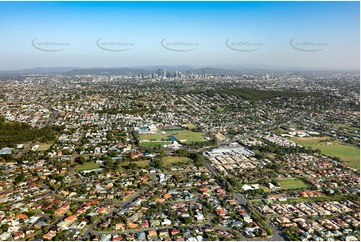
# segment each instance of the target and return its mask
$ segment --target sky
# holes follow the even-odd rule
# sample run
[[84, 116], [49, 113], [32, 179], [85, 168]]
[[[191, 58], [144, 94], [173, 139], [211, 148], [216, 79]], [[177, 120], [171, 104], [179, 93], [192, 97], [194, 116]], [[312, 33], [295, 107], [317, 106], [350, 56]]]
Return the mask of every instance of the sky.
[[235, 67], [246, 66], [282, 68], [312, 69], [358, 70], [360, 66], [360, 2], [0, 2], [0, 70], [7, 70], [40, 67], [124, 67], [158, 65], [171, 65]]

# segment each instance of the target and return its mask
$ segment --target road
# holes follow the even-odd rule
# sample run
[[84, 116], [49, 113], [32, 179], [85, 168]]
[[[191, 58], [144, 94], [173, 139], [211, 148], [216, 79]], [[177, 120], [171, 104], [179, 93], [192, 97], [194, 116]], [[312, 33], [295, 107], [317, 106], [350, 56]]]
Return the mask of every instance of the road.
[[82, 240], [84, 241], [92, 234], [97, 232], [93, 229], [102, 221], [100, 220], [105, 220], [109, 217], [113, 215], [113, 213], [119, 210], [125, 206], [127, 204], [132, 202], [141, 195], [145, 193], [146, 190], [155, 185], [156, 177], [154, 174], [151, 174], [152, 182], [152, 184], [148, 187], [143, 188], [138, 191], [135, 193], [125, 201], [116, 204], [120, 206], [116, 208], [112, 208], [109, 213], [106, 214], [101, 217], [94, 223], [83, 233]]
[[206, 167], [211, 174], [215, 176], [220, 176], [220, 175], [209, 162], [207, 157], [205, 157], [202, 153], [201, 155], [204, 161], [204, 163]]
[[276, 129], [278, 127], [285, 124], [289, 124], [294, 123], [294, 122], [304, 118], [304, 117], [306, 114], [305, 110], [303, 113], [297, 116], [293, 116], [290, 120], [282, 123], [276, 124], [271, 127], [268, 128], [268, 130]]
[[[52, 112], [49, 118], [42, 126], [42, 127], [51, 126], [54, 122], [58, 116], [60, 114], [57, 112]], [[22, 157], [24, 154], [28, 153], [30, 149], [33, 145], [33, 143], [31, 143], [16, 155], [15, 157], [18, 158]], [[50, 106], [49, 106], [45, 104], [44, 106], [48, 109], [50, 110]]]
[[[272, 229], [273, 233], [272, 232], [272, 237], [266, 238], [263, 240], [278, 241], [283, 241], [287, 240], [287, 238], [285, 234], [277, 227], [270, 223], [267, 225]], [[247, 203], [248, 205], [248, 200], [242, 194], [238, 193], [234, 193], [235, 200], [236, 199], [239, 203], [239, 204], [243, 206], [247, 212], [247, 213], [251, 214], [251, 210], [248, 208]], [[203, 155], [206, 167], [212, 175], [219, 176], [219, 174], [213, 167], [206, 159]], [[242, 240], [246, 238], [241, 234], [240, 234], [242, 239]], [[257, 240], [261, 240], [261, 238], [257, 238]]]
[[[233, 234], [235, 233], [235, 231], [230, 229], [230, 227], [228, 227], [221, 225], [217, 225], [216, 227], [217, 229], [221, 229], [225, 230], [230, 233]], [[237, 234], [240, 239], [240, 241], [246, 241], [247, 239], [243, 234], [237, 231], [236, 232]]]
[[132, 229], [128, 229], [125, 231], [95, 231], [92, 233], [96, 235], [109, 234], [125, 234], [132, 233], [143, 232], [151, 230], [160, 229], [170, 229], [174, 227], [172, 226], [161, 226], [157, 228], [148, 228]]
[[[268, 226], [269, 227], [272, 229], [273, 233], [272, 232], [272, 237], [264, 239], [265, 240], [279, 241], [283, 241], [287, 240], [286, 236], [279, 228], [275, 226], [271, 223], [269, 223]], [[234, 193], [234, 195], [237, 201], [244, 207], [247, 212], [247, 213], [251, 214], [251, 212], [247, 205], [248, 201], [247, 200], [242, 194], [238, 193]], [[257, 238], [258, 241], [261, 238]]]
[[23, 156], [24, 154], [28, 153], [33, 144], [32, 143], [27, 146], [16, 155], [16, 158], [19, 158]]
[[76, 177], [75, 172], [75, 161], [74, 163], [76, 156], [74, 155], [72, 155], [70, 159], [71, 163], [70, 170], [69, 174], [74, 181], [78, 184], [82, 184], [81, 183], [80, 179]]

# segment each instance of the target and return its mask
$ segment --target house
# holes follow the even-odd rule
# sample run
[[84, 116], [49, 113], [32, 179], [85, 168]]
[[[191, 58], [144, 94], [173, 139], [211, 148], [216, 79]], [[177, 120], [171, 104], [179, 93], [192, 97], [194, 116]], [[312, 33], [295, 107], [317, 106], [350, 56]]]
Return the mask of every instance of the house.
[[148, 228], [149, 227], [149, 223], [148, 220], [144, 220], [139, 226], [139, 227], [144, 228]]
[[222, 208], [216, 208], [215, 211], [217, 214], [218, 215], [223, 217], [224, 216], [227, 214], [226, 210], [225, 210]]
[[101, 241], [110, 241], [111, 237], [111, 235], [109, 234], [103, 234], [101, 237]]
[[125, 229], [125, 227], [126, 225], [122, 223], [117, 223], [119, 224], [115, 224], [114, 229], [116, 230], [120, 230], [124, 231]]
[[27, 215], [23, 214], [19, 214], [16, 216], [20, 219], [26, 219], [29, 217]]
[[25, 232], [25, 236], [28, 238], [33, 238], [34, 236], [35, 230], [28, 230]]
[[242, 186], [242, 188], [244, 191], [253, 190], [253, 187], [249, 185], [246, 184]]
[[15, 241], [16, 240], [23, 239], [25, 238], [25, 234], [22, 232], [18, 232], [16, 233], [15, 233], [13, 237]]
[[45, 220], [46, 219], [41, 219], [41, 220], [37, 222], [34, 226], [34, 228], [38, 229], [41, 228], [41, 227], [46, 225]]
[[267, 199], [272, 200], [281, 199], [279, 198], [283, 197], [283, 194], [269, 194], [271, 195], [267, 195]]
[[160, 229], [159, 231], [158, 229], [159, 237], [164, 238], [169, 236], [168, 229]]
[[85, 202], [84, 201], [83, 206], [87, 207], [85, 206], [98, 205], [99, 203], [99, 201], [90, 201], [89, 202]]
[[69, 223], [69, 224], [74, 222], [74, 220], [75, 222], [77, 218], [76, 215], [71, 215], [67, 217], [63, 220], [68, 223]]
[[65, 221], [62, 221], [58, 223], [57, 226], [59, 228], [63, 230], [68, 230], [69, 228], [69, 222]]
[[137, 232], [136, 235], [139, 241], [140, 240], [142, 241], [147, 239], [146, 238], [145, 232]]
[[221, 196], [225, 196], [226, 195], [226, 191], [220, 188], [217, 188], [216, 191], [217, 194]]
[[[198, 235], [199, 236], [196, 236], [197, 241], [203, 241], [204, 240], [202, 236]], [[233, 238], [233, 234], [232, 237], [229, 238]]]
[[347, 235], [342, 237], [344, 241], [359, 241], [358, 238], [354, 237], [356, 236], [351, 235]]
[[238, 203], [234, 200], [227, 200], [227, 202], [231, 205], [235, 205]]
[[56, 231], [52, 230], [42, 236], [44, 240], [45, 239], [50, 240], [56, 236]]
[[152, 220], [151, 223], [151, 227], [156, 227], [160, 226], [160, 221], [158, 220]]
[[9, 239], [10, 237], [11, 239], [11, 233], [7, 232], [5, 232], [0, 235], [0, 239], [1, 241], [5, 241]]
[[97, 212], [100, 214], [104, 214], [108, 212], [107, 208], [99, 207], [101, 208], [98, 208]]
[[203, 214], [199, 213], [195, 216], [195, 217], [197, 221], [204, 221], [204, 217]]
[[269, 189], [274, 190], [280, 189], [280, 187], [275, 185], [272, 183], [268, 183], [268, 185]]
[[234, 227], [241, 227], [242, 226], [242, 222], [237, 220], [232, 220], [228, 222], [229, 226]]
[[244, 230], [245, 235], [249, 237], [255, 237], [254, 233], [253, 235], [253, 230], [250, 228], [246, 227]]
[[70, 207], [70, 206], [69, 204], [65, 204], [59, 208], [56, 210], [55, 210], [54, 214], [57, 215], [62, 215], [69, 211]]
[[78, 209], [77, 210], [77, 214], [81, 214], [85, 212], [86, 212], [87, 209], [83, 207]]
[[210, 192], [210, 188], [206, 187], [203, 187], [198, 189], [200, 193], [204, 194], [208, 194]]
[[148, 233], [148, 237], [153, 238], [157, 238], [158, 236], [156, 230], [149, 230], [147, 231]]
[[126, 234], [125, 237], [126, 240], [130, 241], [134, 241], [135, 239], [135, 235], [132, 233], [128, 234]]
[[129, 229], [136, 229], [140, 226], [138, 224], [134, 223], [128, 223], [127, 226]]
[[243, 214], [242, 216], [244, 221], [247, 223], [252, 223], [253, 221], [250, 216], [249, 214]]
[[166, 200], [172, 197], [171, 194], [167, 193], [164, 195], [164, 199], [166, 199]]
[[29, 218], [29, 224], [33, 224], [41, 218], [37, 216], [33, 216]]
[[172, 236], [176, 235], [180, 233], [180, 230], [177, 228], [172, 228], [171, 230], [170, 228], [170, 233]]
[[112, 240], [113, 241], [122, 241], [123, 239], [121, 235], [113, 235]]
[[172, 221], [168, 219], [166, 219], [162, 222], [162, 226], [168, 226], [172, 224]]

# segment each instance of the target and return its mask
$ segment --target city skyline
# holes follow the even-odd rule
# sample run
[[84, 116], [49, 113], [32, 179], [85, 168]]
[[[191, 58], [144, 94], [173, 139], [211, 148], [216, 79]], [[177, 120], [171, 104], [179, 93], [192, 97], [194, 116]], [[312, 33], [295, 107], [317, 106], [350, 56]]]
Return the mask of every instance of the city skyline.
[[244, 66], [269, 67], [308, 70], [313, 69], [358, 70], [360, 65], [359, 2], [181, 2], [14, 2], [0, 2], [0, 21], [7, 24], [0, 26], [3, 37], [0, 41], [1, 63], [0, 70], [12, 70], [39, 67], [55, 67], [73, 66], [81, 68], [102, 67], [100, 68], [176, 65], [232, 68]]

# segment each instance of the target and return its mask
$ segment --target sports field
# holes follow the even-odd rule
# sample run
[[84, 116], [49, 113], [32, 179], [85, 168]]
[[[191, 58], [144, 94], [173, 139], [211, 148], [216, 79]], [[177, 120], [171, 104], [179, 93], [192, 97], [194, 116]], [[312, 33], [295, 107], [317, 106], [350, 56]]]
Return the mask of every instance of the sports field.
[[202, 132], [195, 132], [187, 130], [177, 130], [175, 131], [168, 131], [167, 134], [175, 136], [179, 141], [183, 141], [184, 139], [184, 143], [200, 142], [205, 141], [204, 136], [205, 134]]
[[284, 178], [286, 179], [282, 179], [278, 180], [280, 187], [282, 190], [286, 190], [290, 189], [292, 190], [297, 189], [301, 189], [306, 188], [309, 186], [301, 180], [297, 178]]
[[131, 163], [133, 163], [137, 165], [138, 167], [143, 168], [147, 166], [148, 164], [149, 166], [149, 160], [143, 160], [139, 161], [125, 162], [121, 162], [120, 165], [121, 166], [126, 166], [130, 164]]
[[42, 151], [41, 152], [48, 150], [54, 143], [54, 141], [51, 141], [47, 143], [40, 143], [39, 146], [38, 151]]
[[311, 137], [309, 138], [291, 138], [291, 140], [303, 146], [308, 147], [312, 147], [312, 149], [319, 149], [324, 154], [333, 157], [339, 157], [343, 161], [347, 163], [351, 166], [359, 170], [360, 168], [360, 149], [356, 147], [346, 144], [340, 141], [336, 140], [331, 141], [329, 137]]
[[168, 136], [164, 135], [160, 133], [155, 133], [157, 134], [140, 134], [141, 141], [142, 140], [157, 141], [161, 141], [162, 139], [164, 140], [168, 140]]
[[144, 146], [159, 146], [159, 145], [161, 146], [169, 144], [171, 144], [171, 142], [169, 141], [153, 141], [151, 142], [141, 142], [141, 145]]
[[195, 132], [187, 130], [171, 130], [165, 132], [167, 133], [163, 134], [159, 133], [153, 134], [142, 134], [141, 133], [140, 138], [142, 145], [151, 146], [159, 145], [163, 145], [171, 143], [171, 141], [169, 141], [169, 137], [173, 135], [179, 141], [184, 143], [189, 144], [193, 142], [201, 142], [206, 141], [204, 138], [205, 134], [202, 132]]
[[77, 165], [75, 168], [75, 171], [78, 172], [86, 170], [90, 170], [99, 168], [100, 166], [101, 165], [94, 163], [96, 162], [85, 162], [85, 163], [81, 165]]
[[188, 129], [192, 129], [196, 128], [196, 125], [195, 125], [191, 123], [187, 123], [186, 126]]
[[172, 164], [180, 163], [189, 164], [193, 161], [190, 158], [186, 157], [181, 157], [167, 156], [169, 157], [164, 157], [162, 160], [163, 167], [164, 166], [172, 166]]

